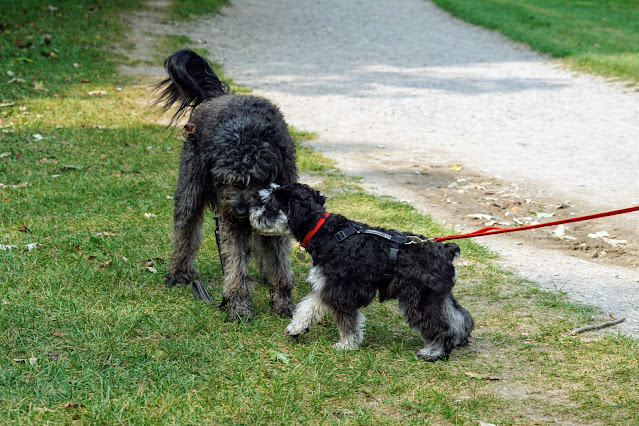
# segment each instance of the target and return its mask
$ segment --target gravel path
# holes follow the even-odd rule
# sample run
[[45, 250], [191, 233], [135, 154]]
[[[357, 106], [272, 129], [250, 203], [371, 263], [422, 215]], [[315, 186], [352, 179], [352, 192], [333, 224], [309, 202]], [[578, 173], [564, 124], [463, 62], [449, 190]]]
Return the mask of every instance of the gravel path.
[[[639, 205], [639, 93], [604, 80], [566, 70], [542, 56], [495, 33], [458, 21], [424, 0], [365, 1], [301, 0], [233, 0], [233, 6], [207, 21], [178, 29], [209, 50], [215, 60], [224, 64], [226, 74], [278, 104], [291, 125], [320, 135], [313, 145], [324, 154], [337, 160], [341, 171], [363, 177], [366, 189], [412, 201], [415, 207], [461, 229], [477, 230], [477, 224], [460, 223], [459, 207], [428, 195], [457, 178], [450, 174], [450, 165], [462, 164], [464, 173], [489, 180], [498, 180], [524, 194], [551, 202], [570, 200], [588, 213]], [[528, 242], [519, 234], [515, 237], [490, 237], [480, 241], [500, 253], [506, 266], [549, 289], [566, 291], [573, 300], [596, 305], [628, 320], [616, 328], [639, 338], [639, 269], [593, 262]], [[639, 213], [615, 219], [615, 229], [635, 243], [639, 229]], [[410, 178], [421, 170], [429, 170], [418, 184]]]

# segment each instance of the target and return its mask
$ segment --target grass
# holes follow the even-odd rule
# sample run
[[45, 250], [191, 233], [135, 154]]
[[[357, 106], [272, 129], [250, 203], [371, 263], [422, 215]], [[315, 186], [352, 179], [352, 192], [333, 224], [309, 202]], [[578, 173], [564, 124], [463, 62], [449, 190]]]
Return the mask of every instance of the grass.
[[475, 0], [433, 0], [433, 2], [447, 11], [469, 22], [498, 30], [511, 39], [525, 43], [535, 50], [562, 59], [574, 69], [598, 74], [602, 76], [625, 80], [631, 84], [639, 84], [639, 3], [635, 1], [619, 0], [596, 0], [578, 1], [556, 0], [483, 0], [479, 2]]
[[[118, 59], [107, 53], [101, 41], [89, 55], [102, 55], [100, 63], [77, 57], [83, 67], [62, 67], [33, 55], [33, 62], [14, 61], [26, 52], [10, 43], [0, 52], [17, 75], [57, 74], [46, 81], [47, 93], [25, 84], [4, 82], [0, 118], [0, 245], [13, 247], [0, 250], [0, 419], [3, 424], [226, 424], [290, 423], [365, 424], [468, 424], [601, 423], [630, 424], [639, 422], [639, 342], [613, 334], [569, 336], [571, 328], [606, 319], [601, 311], [565, 302], [563, 295], [548, 293], [494, 266], [494, 255], [471, 241], [461, 241], [463, 257], [456, 294], [478, 323], [471, 347], [455, 350], [449, 361], [428, 364], [414, 358], [421, 342], [401, 319], [393, 303], [375, 303], [363, 310], [368, 319], [364, 346], [356, 353], [338, 353], [330, 347], [339, 336], [330, 316], [296, 342], [282, 334], [288, 320], [270, 316], [267, 288], [257, 286], [254, 301], [257, 319], [243, 325], [225, 322], [225, 313], [195, 300], [189, 288], [164, 288], [162, 277], [171, 246], [172, 200], [182, 139], [157, 123], [157, 114], [141, 102], [151, 81], [140, 84], [114, 74]], [[373, 224], [440, 236], [450, 232], [406, 204], [375, 198], [363, 192], [357, 179], [342, 176], [331, 161], [317, 154], [303, 143], [314, 135], [295, 131], [300, 169], [318, 183], [316, 187], [329, 196], [328, 209]], [[209, 215], [206, 235], [197, 266], [219, 302], [221, 273]], [[36, 13], [22, 23], [39, 32], [68, 31], [61, 21], [40, 20], [38, 13], [50, 13], [37, 4]], [[294, 296], [297, 301], [309, 290], [305, 278], [309, 265], [293, 259], [298, 286]], [[105, 6], [97, 11], [99, 21], [115, 28], [116, 14]], [[71, 2], [56, 2], [59, 11], [75, 10]], [[11, 39], [21, 29], [11, 26]], [[150, 258], [156, 271], [146, 268]], [[89, 95], [90, 90], [107, 94]]]

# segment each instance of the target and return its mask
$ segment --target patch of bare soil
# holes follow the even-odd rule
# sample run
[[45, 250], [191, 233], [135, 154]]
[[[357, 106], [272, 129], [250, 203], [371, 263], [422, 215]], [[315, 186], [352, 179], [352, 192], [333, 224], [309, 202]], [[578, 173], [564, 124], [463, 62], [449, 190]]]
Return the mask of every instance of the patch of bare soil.
[[[578, 201], [555, 199], [548, 196], [540, 196], [538, 189], [534, 191], [495, 177], [489, 177], [454, 166], [429, 164], [414, 160], [393, 160], [377, 161], [376, 167], [390, 183], [415, 190], [403, 194], [411, 198], [402, 198], [409, 203], [427, 204], [429, 209], [438, 210], [437, 216], [446, 218], [445, 222], [465, 232], [472, 232], [485, 227], [513, 228], [600, 213], [588, 209]], [[561, 251], [569, 255], [599, 263], [635, 268], [639, 267], [639, 239], [633, 229], [634, 222], [630, 215], [639, 215], [638, 212], [628, 214], [518, 232], [510, 234], [514, 244], [525, 244]], [[377, 157], [384, 156], [384, 149], [379, 149]], [[479, 237], [483, 241], [492, 236]]]

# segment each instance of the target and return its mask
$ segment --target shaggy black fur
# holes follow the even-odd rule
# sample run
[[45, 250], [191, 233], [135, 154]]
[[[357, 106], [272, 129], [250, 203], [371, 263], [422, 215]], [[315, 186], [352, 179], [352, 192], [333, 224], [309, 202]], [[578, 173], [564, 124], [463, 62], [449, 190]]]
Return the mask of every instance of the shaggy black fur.
[[[286, 332], [293, 336], [307, 332], [310, 325], [320, 320], [326, 308], [332, 310], [340, 332], [340, 341], [335, 346], [341, 349], [355, 349], [362, 342], [364, 317], [357, 309], [366, 306], [379, 294], [380, 301], [398, 298], [400, 309], [409, 325], [423, 336], [426, 345], [417, 353], [420, 358], [434, 360], [447, 357], [454, 347], [467, 344], [474, 325], [471, 315], [457, 303], [451, 292], [456, 280], [456, 269], [454, 261], [460, 254], [459, 248], [455, 243], [443, 244], [434, 242], [401, 245], [393, 277], [390, 281], [382, 280], [392, 242], [376, 235], [357, 233], [337, 244], [317, 258], [309, 274], [312, 290], [298, 305]], [[301, 242], [324, 213], [325, 197], [315, 190], [303, 184], [293, 184], [260, 191], [261, 203], [251, 209], [251, 223], [257, 230], [266, 234], [288, 234]], [[306, 249], [311, 253], [353, 223], [392, 235], [392, 230], [371, 227], [351, 221], [338, 214], [331, 214], [311, 239]], [[406, 236], [415, 234], [401, 233]]]
[[190, 50], [182, 50], [170, 55], [164, 63], [169, 77], [155, 87], [161, 92], [158, 102], [167, 110], [176, 102], [181, 102], [171, 122], [179, 120], [187, 111], [191, 111], [189, 122], [185, 126], [185, 142], [181, 153], [179, 176], [175, 194], [173, 253], [166, 278], [167, 285], [188, 284], [196, 272], [193, 262], [201, 243], [204, 210], [209, 207], [219, 216], [220, 236], [219, 247], [224, 266], [223, 305], [229, 305], [229, 316], [233, 319], [246, 319], [252, 317], [251, 294], [253, 283], [247, 268], [251, 247], [255, 252], [264, 280], [270, 285], [272, 310], [278, 315], [291, 316], [294, 306], [290, 295], [293, 283], [290, 261], [290, 240], [280, 237], [265, 237], [253, 232], [248, 220], [249, 207], [256, 201], [257, 191], [272, 183], [289, 184], [297, 181], [295, 146], [290, 136], [286, 122], [277, 107], [264, 99], [252, 96], [241, 96], [230, 93], [228, 85], [218, 79], [208, 61]]

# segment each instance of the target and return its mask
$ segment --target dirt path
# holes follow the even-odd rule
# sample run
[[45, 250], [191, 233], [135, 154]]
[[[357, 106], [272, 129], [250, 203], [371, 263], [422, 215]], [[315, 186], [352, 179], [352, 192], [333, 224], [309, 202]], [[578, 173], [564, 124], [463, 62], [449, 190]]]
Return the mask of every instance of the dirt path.
[[[166, 31], [186, 34], [212, 52], [214, 59], [224, 64], [228, 75], [278, 104], [292, 126], [319, 134], [312, 146], [336, 160], [342, 172], [363, 177], [366, 189], [410, 202], [418, 209], [459, 230], [474, 230], [492, 223], [508, 226], [551, 220], [545, 217], [563, 218], [639, 204], [639, 93], [594, 77], [570, 72], [496, 33], [460, 22], [423, 0], [395, 0], [391, 6], [384, 0], [341, 2], [334, 0], [271, 0], [267, 7], [258, 0], [236, 0], [221, 15], [200, 23], [166, 27]], [[625, 216], [566, 226], [565, 235], [554, 235], [551, 228], [480, 240], [501, 254], [505, 266], [549, 289], [566, 291], [573, 300], [596, 305], [628, 320], [617, 329], [639, 337], [639, 213]]]

